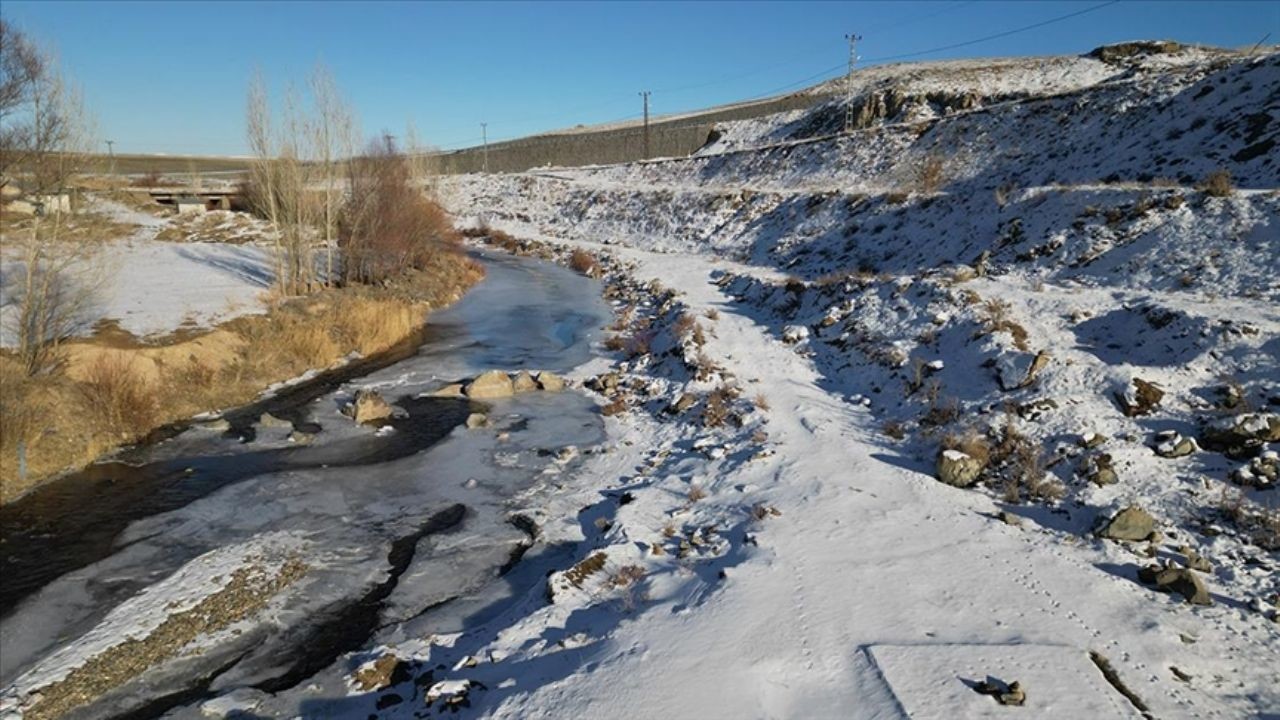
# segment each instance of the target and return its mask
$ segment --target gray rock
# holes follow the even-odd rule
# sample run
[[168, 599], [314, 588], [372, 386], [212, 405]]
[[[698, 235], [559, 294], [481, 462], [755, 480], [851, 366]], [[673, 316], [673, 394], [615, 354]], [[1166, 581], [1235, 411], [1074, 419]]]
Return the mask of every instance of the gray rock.
[[998, 380], [1002, 389], [1008, 391], [1027, 387], [1032, 384], [1052, 359], [1048, 352], [1042, 350], [1033, 356], [1029, 354], [1020, 354], [1002, 357], [998, 367]]
[[468, 397], [476, 399], [483, 399], [502, 398], [511, 396], [515, 390], [511, 379], [506, 372], [498, 370], [492, 370], [483, 373], [466, 385], [465, 392]]
[[937, 478], [944, 483], [957, 487], [968, 487], [976, 483], [985, 467], [985, 463], [979, 459], [966, 454], [958, 450], [948, 450], [940, 451], [937, 460]]
[[486, 415], [482, 413], [470, 413], [466, 419], [465, 424], [468, 429], [475, 429], [485, 427], [488, 423], [488, 419]]
[[1280, 442], [1280, 415], [1268, 413], [1247, 413], [1231, 417], [1221, 418], [1206, 425], [1201, 435], [1202, 444], [1208, 449], [1234, 456], [1248, 456], [1256, 453], [1263, 444], [1270, 442]]
[[312, 443], [316, 434], [295, 430], [288, 436], [288, 441], [300, 445], [308, 445]]
[[1137, 506], [1129, 506], [1118, 513], [1110, 519], [1100, 534], [1103, 538], [1120, 541], [1140, 541], [1145, 540], [1152, 535], [1155, 530], [1155, 520], [1149, 513]]
[[1151, 415], [1159, 406], [1164, 396], [1164, 391], [1153, 383], [1137, 378], [1133, 378], [1132, 387], [1115, 394], [1116, 400], [1122, 411], [1128, 417]]

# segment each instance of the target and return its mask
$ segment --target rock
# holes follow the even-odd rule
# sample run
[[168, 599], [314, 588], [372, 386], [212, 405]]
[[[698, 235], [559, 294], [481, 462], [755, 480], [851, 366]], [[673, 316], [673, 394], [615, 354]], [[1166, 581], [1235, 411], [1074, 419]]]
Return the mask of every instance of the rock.
[[288, 441], [300, 445], [308, 445], [312, 443], [315, 437], [315, 433], [311, 433], [295, 430], [288, 435]]
[[533, 376], [528, 371], [522, 370], [515, 376], [512, 385], [515, 393], [521, 393], [534, 391], [538, 389], [539, 385]]
[[470, 413], [466, 419], [465, 424], [468, 429], [484, 428], [488, 423], [488, 419], [486, 415], [482, 413]]
[[1188, 568], [1204, 573], [1212, 573], [1212, 565], [1208, 559], [1201, 556], [1190, 547], [1184, 545], [1178, 550], [1184, 557]]
[[1171, 565], [1164, 566], [1158, 565], [1152, 565], [1141, 569], [1139, 573], [1139, 579], [1145, 583], [1155, 585], [1156, 589], [1165, 592], [1177, 592], [1192, 604], [1203, 605], [1212, 605], [1212, 599], [1200, 578], [1190, 569]]
[[563, 390], [565, 386], [565, 380], [553, 372], [542, 371], [537, 374], [536, 378], [539, 386], [542, 390], [550, 392], [559, 392]]
[[1278, 479], [1280, 479], [1280, 456], [1274, 451], [1268, 451], [1252, 459], [1248, 465], [1240, 467], [1231, 475], [1232, 481], [1239, 485], [1260, 489], [1269, 489], [1275, 487]]
[[506, 372], [499, 370], [491, 370], [481, 374], [466, 385], [465, 390], [467, 397], [475, 399], [483, 399], [502, 398], [511, 396], [515, 390], [511, 379]]
[[425, 699], [428, 706], [436, 702], [443, 702], [445, 708], [451, 708], [455, 711], [467, 701], [467, 697], [472, 685], [471, 680], [463, 679], [461, 680], [450, 680], [437, 682], [427, 690]]
[[682, 414], [691, 408], [697, 402], [697, 398], [693, 393], [685, 392], [675, 402], [668, 406], [665, 410], [668, 414]]
[[1114, 468], [1112, 456], [1106, 453], [1102, 453], [1085, 460], [1085, 477], [1091, 482], [1099, 486], [1111, 485], [1118, 483], [1118, 476]]
[[431, 397], [460, 397], [464, 396], [464, 386], [459, 383], [453, 383], [444, 386], [430, 393]]
[[1133, 387], [1124, 391], [1115, 393], [1116, 400], [1122, 411], [1128, 417], [1133, 417], [1149, 415], [1158, 408], [1164, 396], [1164, 391], [1154, 384], [1135, 377], [1132, 382]]
[[199, 430], [220, 433], [230, 431], [232, 427], [231, 423], [226, 418], [217, 418], [215, 419], [195, 423], [192, 427]]
[[1107, 440], [1106, 436], [1092, 431], [1083, 434], [1077, 443], [1080, 447], [1087, 449], [1095, 448], [1105, 443]]
[[1164, 431], [1156, 435], [1156, 444], [1154, 448], [1157, 455], [1166, 458], [1177, 458], [1186, 456], [1196, 452], [1199, 448], [1194, 438], [1185, 437], [1175, 431]]
[[620, 375], [616, 372], [609, 372], [594, 377], [588, 380], [586, 384], [588, 388], [601, 394], [609, 395], [615, 393], [621, 381]]
[[346, 412], [351, 417], [359, 424], [363, 424], [391, 417], [393, 413], [392, 407], [375, 391], [367, 389], [362, 389], [357, 391], [352, 403], [348, 406]]
[[783, 342], [789, 344], [797, 344], [807, 340], [810, 334], [809, 327], [801, 325], [789, 325], [784, 328], [782, 335]]
[[289, 429], [293, 429], [293, 424], [288, 420], [277, 417], [268, 412], [264, 412], [260, 416], [258, 423], [260, 427], [266, 428]]
[[971, 486], [978, 480], [986, 463], [959, 450], [949, 449], [939, 453], [937, 461], [937, 476], [939, 480], [949, 485], [962, 488]]
[[1025, 702], [1026, 696], [1024, 691], [1019, 682], [1016, 681], [1010, 684], [1008, 692], [996, 696], [1001, 705], [1012, 706], [1022, 706]]
[[394, 655], [386, 654], [376, 660], [371, 664], [365, 665], [357, 671], [354, 678], [356, 686], [364, 692], [376, 691], [409, 679], [411, 674], [407, 663]]
[[1010, 526], [1019, 527], [1022, 525], [1022, 518], [1008, 511], [1001, 511], [997, 516], [999, 520]]
[[1149, 513], [1137, 506], [1129, 506], [1118, 513], [1108, 522], [1100, 534], [1103, 538], [1120, 541], [1140, 541], [1145, 540], [1152, 535], [1155, 530], [1155, 520]]
[[1027, 387], [1033, 383], [1037, 377], [1049, 363], [1051, 357], [1048, 352], [1042, 350], [1033, 356], [1026, 354], [1007, 355], [1002, 357], [998, 364], [998, 380], [1002, 390], [1009, 391]]
[[1201, 435], [1201, 443], [1205, 448], [1239, 458], [1251, 457], [1257, 454], [1266, 442], [1280, 442], [1280, 415], [1268, 413], [1246, 413], [1237, 416], [1221, 418], [1207, 424]]

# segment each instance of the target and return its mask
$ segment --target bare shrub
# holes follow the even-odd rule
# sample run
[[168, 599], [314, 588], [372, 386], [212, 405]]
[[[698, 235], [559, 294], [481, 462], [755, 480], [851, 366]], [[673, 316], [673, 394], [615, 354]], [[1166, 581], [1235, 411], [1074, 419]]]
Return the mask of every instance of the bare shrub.
[[691, 502], [697, 502], [708, 497], [708, 492], [700, 486], [696, 486], [691, 487], [687, 494], [687, 499]]
[[703, 427], [712, 428], [723, 426], [729, 418], [731, 413], [731, 394], [722, 386], [708, 394], [702, 415]]
[[626, 349], [628, 345], [628, 339], [620, 335], [612, 335], [604, 341], [604, 347], [608, 350], [617, 352]]
[[625, 398], [620, 396], [601, 408], [601, 414], [606, 417], [614, 416], [626, 411], [627, 405]]
[[946, 434], [941, 441], [941, 449], [946, 450], [952, 450], [959, 451], [985, 465], [990, 462], [992, 455], [992, 449], [990, 443], [986, 437], [973, 428], [968, 428], [960, 432]]
[[120, 439], [132, 439], [150, 430], [158, 411], [153, 394], [131, 359], [120, 354], [104, 353], [87, 367], [78, 388], [87, 406], [100, 416], [112, 435]]
[[1224, 169], [1218, 169], [1208, 174], [1197, 187], [1206, 194], [1212, 197], [1228, 197], [1234, 193], [1234, 188], [1229, 170]]
[[1063, 486], [1047, 474], [1043, 453], [1039, 444], [1017, 431], [1013, 419], [1008, 417], [1001, 432], [1001, 441], [991, 452], [991, 461], [996, 475], [1001, 478], [1003, 498], [1010, 503], [1021, 502], [1024, 498], [1043, 501], [1054, 501], [1062, 498], [1066, 492]]
[[940, 154], [933, 153], [924, 158], [917, 170], [916, 177], [916, 187], [919, 192], [926, 194], [934, 194], [940, 189], [945, 179], [944, 174], [944, 162]]
[[887, 436], [895, 440], [901, 440], [905, 438], [907, 433], [907, 425], [901, 421], [891, 419], [884, 422], [882, 426], [882, 431]]
[[770, 410], [770, 405], [766, 396], [762, 393], [757, 393], [753, 399], [753, 403], [755, 407], [762, 411], [766, 411]]
[[580, 249], [576, 249], [570, 254], [569, 265], [570, 269], [580, 273], [589, 277], [598, 277], [600, 273], [600, 268], [597, 259], [586, 251]]
[[338, 242], [343, 256], [343, 277], [348, 283], [382, 283], [411, 269], [422, 269], [434, 262], [440, 254], [456, 252], [460, 237], [442, 207], [425, 196], [413, 183], [412, 167], [388, 135], [370, 146], [365, 155], [352, 161], [349, 194], [338, 228]]
[[1011, 335], [1015, 347], [1023, 351], [1029, 351], [1029, 337], [1025, 328], [1010, 317], [1011, 307], [1009, 303], [996, 299], [989, 299], [980, 307], [980, 317], [986, 333], [1007, 332]]
[[153, 188], [162, 185], [163, 181], [163, 177], [159, 171], [152, 169], [142, 175], [135, 178], [130, 182], [130, 186], [144, 188]]
[[714, 308], [710, 308], [705, 312], [704, 316], [708, 319], [713, 321], [717, 321], [720, 316], [718, 309]]
[[672, 325], [672, 331], [675, 336], [682, 341], [688, 339], [696, 326], [696, 320], [692, 314], [688, 312], [683, 312]]

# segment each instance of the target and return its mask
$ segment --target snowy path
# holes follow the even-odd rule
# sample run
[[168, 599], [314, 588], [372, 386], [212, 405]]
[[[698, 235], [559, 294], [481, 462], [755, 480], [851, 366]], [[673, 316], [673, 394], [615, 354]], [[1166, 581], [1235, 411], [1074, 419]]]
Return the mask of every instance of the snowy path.
[[[1087, 659], [1090, 649], [1109, 657], [1123, 680], [1161, 716], [1238, 715], [1239, 711], [1171, 679], [1170, 664], [1199, 678], [1240, 676], [1240, 668], [1276, 667], [1280, 654], [1275, 644], [1240, 642], [1245, 625], [1230, 604], [1196, 611], [1155, 594], [1115, 572], [1138, 558], [1114, 546], [1093, 545], [1026, 521], [1022, 529], [994, 519], [1000, 508], [987, 496], [938, 484], [916, 460], [898, 458], [883, 444], [870, 413], [823, 390], [812, 364], [735, 310], [712, 281], [713, 270], [762, 271], [691, 255], [657, 254], [613, 246], [608, 250], [637, 263], [636, 276], [683, 290], [685, 302], [698, 314], [714, 307], [721, 312], [706, 350], [750, 389], [762, 391], [771, 405], [768, 430], [778, 454], [769, 462], [745, 464], [725, 474], [710, 468], [712, 493], [740, 486], [759, 488], [759, 496], [783, 513], [760, 529], [759, 556], [730, 570], [727, 584], [700, 606], [671, 613], [652, 611], [620, 626], [609, 644], [618, 657], [599, 658], [596, 669], [510, 700], [497, 714], [512, 717], [554, 712], [598, 717], [604, 708], [646, 707], [645, 716], [896, 717], [986, 716], [1004, 708], [975, 692], [956, 693], [955, 656], [969, 659], [970, 679], [1021, 680], [1035, 700], [1038, 717], [1122, 717], [1139, 715]], [[910, 695], [923, 682], [927, 696]]]

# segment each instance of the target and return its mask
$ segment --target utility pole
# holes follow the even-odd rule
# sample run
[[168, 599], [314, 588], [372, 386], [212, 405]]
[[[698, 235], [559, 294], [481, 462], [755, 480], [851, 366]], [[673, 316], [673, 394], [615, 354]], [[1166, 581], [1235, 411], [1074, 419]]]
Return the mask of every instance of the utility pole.
[[646, 90], [639, 93], [643, 99], [643, 159], [647, 160], [650, 156], [650, 141], [649, 118], [649, 98], [652, 92]]
[[487, 145], [487, 122], [481, 122], [482, 131], [483, 153], [483, 172], [487, 174], [489, 171], [488, 152]]
[[113, 176], [115, 175], [116, 171], [113, 148], [114, 142], [113, 140], [106, 140], [109, 150], [109, 174]]
[[854, 100], [854, 80], [853, 71], [857, 59], [856, 50], [856, 43], [862, 39], [861, 35], [851, 34], [844, 35], [849, 45], [848, 73], [846, 80], [846, 105], [845, 132], [851, 132], [854, 128], [855, 121]]

